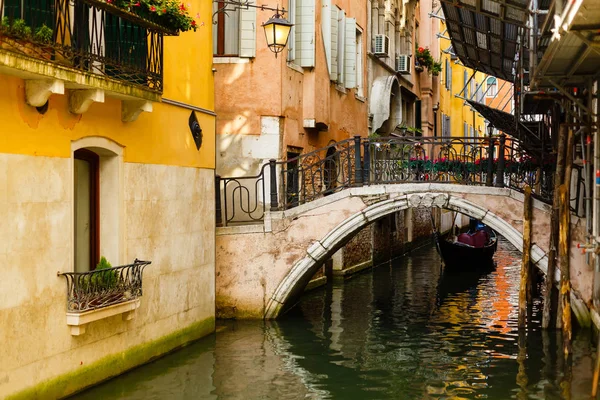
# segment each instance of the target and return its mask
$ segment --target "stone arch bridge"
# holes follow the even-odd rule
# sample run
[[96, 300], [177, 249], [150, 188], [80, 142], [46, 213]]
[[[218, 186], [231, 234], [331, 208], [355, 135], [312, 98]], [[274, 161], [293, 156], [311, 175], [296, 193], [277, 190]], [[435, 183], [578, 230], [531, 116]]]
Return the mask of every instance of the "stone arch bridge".
[[[217, 228], [217, 249], [216, 294], [217, 314], [222, 317], [245, 318], [276, 318], [289, 306], [295, 302], [319, 267], [358, 232], [369, 224], [391, 213], [415, 207], [437, 207], [457, 211], [480, 220], [501, 234], [518, 249], [522, 251], [522, 234], [523, 194], [512, 189], [466, 185], [451, 185], [439, 183], [407, 183], [374, 185], [346, 189], [285, 211], [267, 212], [260, 224]], [[591, 304], [593, 272], [586, 264], [584, 255], [572, 248], [571, 259], [572, 306], [579, 320], [589, 320], [588, 304]], [[546, 273], [551, 206], [533, 199], [532, 244], [532, 262], [541, 272]], [[573, 215], [571, 231], [572, 243], [584, 242], [584, 221]], [[558, 270], [554, 280], [560, 277]]]

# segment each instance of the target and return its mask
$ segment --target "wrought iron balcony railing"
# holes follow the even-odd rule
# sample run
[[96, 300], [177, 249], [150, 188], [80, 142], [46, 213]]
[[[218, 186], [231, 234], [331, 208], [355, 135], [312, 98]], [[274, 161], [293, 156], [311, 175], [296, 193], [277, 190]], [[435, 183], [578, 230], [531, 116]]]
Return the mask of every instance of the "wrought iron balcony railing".
[[285, 210], [350, 187], [377, 184], [410, 183], [437, 183], [507, 187], [521, 191], [526, 184], [534, 188], [534, 196], [548, 202], [552, 197], [553, 188], [554, 160], [551, 156], [527, 152], [518, 140], [504, 136], [496, 137], [409, 137], [363, 138], [356, 136], [289, 160], [279, 161], [271, 160], [269, 164], [265, 164], [257, 176], [245, 177], [217, 177], [216, 188], [216, 212], [217, 224], [261, 221], [266, 210]]
[[67, 272], [58, 274], [65, 277], [67, 282], [67, 312], [79, 313], [109, 306], [132, 300], [142, 296], [142, 277], [144, 268], [152, 262], [136, 259], [133, 264], [85, 272]]
[[2, 15], [0, 26], [0, 48], [9, 51], [43, 60], [79, 71], [101, 75], [154, 92], [161, 93], [163, 89], [163, 35], [172, 33], [162, 28], [153, 21], [114, 6], [102, 0], [0, 0], [0, 8]]

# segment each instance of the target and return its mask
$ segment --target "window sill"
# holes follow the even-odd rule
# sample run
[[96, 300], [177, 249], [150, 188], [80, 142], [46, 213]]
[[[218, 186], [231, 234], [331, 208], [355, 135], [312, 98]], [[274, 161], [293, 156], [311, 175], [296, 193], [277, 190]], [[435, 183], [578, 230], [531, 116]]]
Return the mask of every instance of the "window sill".
[[365, 103], [366, 102], [366, 98], [363, 96], [361, 96], [357, 94], [355, 94], [355, 99], [356, 99], [361, 102]]
[[335, 89], [339, 92], [345, 94], [347, 93], [347, 89], [344, 87], [336, 83], [335, 85]]
[[213, 56], [213, 64], [246, 64], [250, 62], [250, 58], [242, 57], [225, 57]]
[[302, 74], [304, 73], [304, 72], [303, 68], [292, 62], [287, 62], [287, 67], [293, 70]]
[[141, 299], [137, 298], [132, 300], [102, 308], [79, 313], [66, 312], [67, 324], [70, 328], [71, 334], [73, 336], [78, 336], [84, 334], [89, 323], [121, 314], [124, 321], [130, 320], [135, 317], [135, 311], [140, 305]]

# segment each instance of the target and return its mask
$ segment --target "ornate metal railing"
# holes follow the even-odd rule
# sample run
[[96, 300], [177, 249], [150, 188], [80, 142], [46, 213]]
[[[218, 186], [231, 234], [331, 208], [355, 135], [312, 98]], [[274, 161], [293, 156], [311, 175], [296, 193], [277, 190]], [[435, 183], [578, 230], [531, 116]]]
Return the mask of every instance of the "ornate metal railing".
[[152, 262], [148, 261], [143, 261], [136, 259], [133, 264], [85, 272], [67, 272], [57, 274], [65, 277], [67, 282], [67, 312], [83, 312], [101, 308], [135, 299], [142, 296], [142, 276], [144, 268]]
[[[528, 152], [515, 140], [503, 135], [491, 138], [439, 137], [408, 137], [366, 138], [356, 137], [332, 144], [324, 148], [284, 161], [273, 160], [263, 166], [258, 175], [244, 178], [217, 178], [217, 225], [225, 225], [235, 222], [261, 221], [267, 208], [272, 211], [285, 210], [331, 194], [349, 187], [376, 184], [437, 182], [450, 184], [481, 185], [511, 188], [522, 191], [525, 185], [533, 187], [536, 198], [549, 202], [552, 197], [553, 186], [554, 160], [546, 155]], [[221, 205], [221, 192], [226, 202]], [[266, 170], [271, 178], [265, 179]]]
[[100, 0], [0, 0], [0, 8], [3, 12], [0, 24], [0, 48], [71, 68], [75, 70], [102, 75], [155, 92], [161, 93], [163, 89], [163, 35], [169, 33], [154, 22]]

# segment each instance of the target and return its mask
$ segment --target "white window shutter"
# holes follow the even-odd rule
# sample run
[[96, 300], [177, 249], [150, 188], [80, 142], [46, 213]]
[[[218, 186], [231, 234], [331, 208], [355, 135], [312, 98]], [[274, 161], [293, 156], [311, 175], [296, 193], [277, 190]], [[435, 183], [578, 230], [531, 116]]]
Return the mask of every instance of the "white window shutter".
[[338, 72], [337, 81], [340, 85], [344, 86], [345, 76], [345, 61], [345, 31], [346, 33], [345, 24], [345, 10], [339, 10], [338, 15], [338, 22], [337, 20], [338, 30], [337, 35], [338, 43], [337, 50], [338, 48], [337, 56], [338, 63], [337, 68]]
[[336, 7], [334, 7], [331, 12], [330, 19], [331, 17], [331, 50], [332, 54], [331, 58], [330, 81], [338, 81], [338, 15], [339, 9]]
[[295, 39], [296, 27], [295, 29], [296, 22], [295, 18], [296, 12], [296, 0], [288, 0], [288, 5], [289, 9], [287, 13], [288, 19], [294, 26], [290, 29], [290, 33], [288, 39], [288, 45], [287, 62], [291, 62], [295, 60]]
[[296, 63], [303, 67], [315, 67], [315, 0], [299, 0], [297, 4], [296, 25]]
[[346, 88], [352, 88], [356, 87], [356, 19], [352, 18], [346, 18], [345, 23], [345, 53], [344, 57], [345, 69], [345, 78], [344, 82]]
[[239, 41], [240, 45], [239, 56], [251, 58], [256, 56], [256, 8], [249, 7], [248, 9], [240, 8], [240, 27], [239, 32], [240, 36]]
[[332, 61], [331, 46], [331, 0], [322, 0], [321, 17], [321, 29], [322, 37], [327, 64], [328, 71], [331, 76], [331, 65]]

